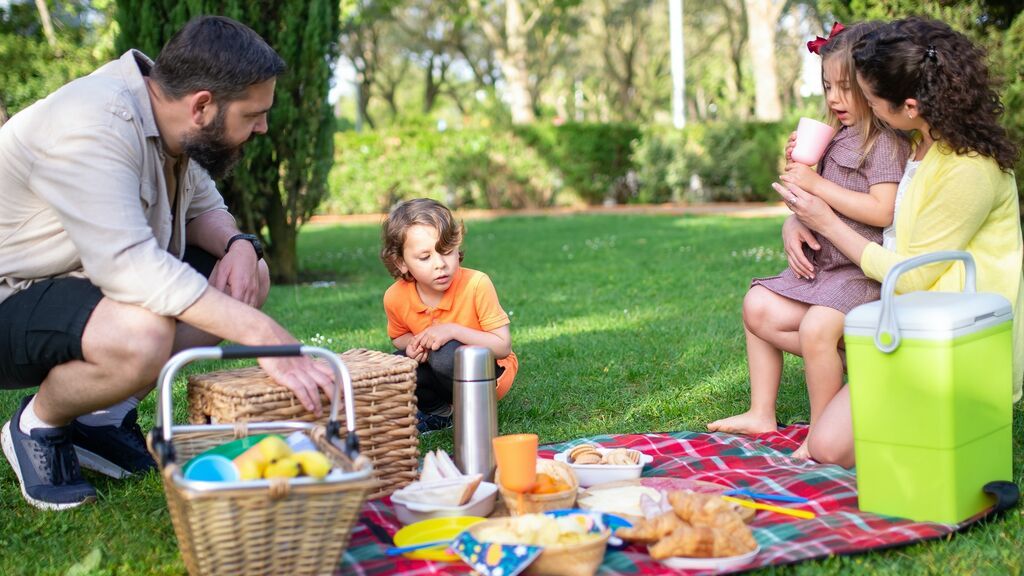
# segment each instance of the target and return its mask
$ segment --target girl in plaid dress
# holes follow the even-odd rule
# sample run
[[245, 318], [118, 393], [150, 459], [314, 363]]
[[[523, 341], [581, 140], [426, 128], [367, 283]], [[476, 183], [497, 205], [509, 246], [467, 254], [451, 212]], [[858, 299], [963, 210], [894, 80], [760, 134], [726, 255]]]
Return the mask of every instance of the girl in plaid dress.
[[[843, 363], [840, 350], [845, 315], [855, 306], [879, 299], [880, 283], [870, 279], [826, 238], [803, 230], [809, 250], [787, 252], [789, 267], [777, 276], [754, 279], [744, 301], [743, 310], [751, 388], [751, 408], [745, 413], [710, 423], [708, 430], [755, 435], [776, 430], [776, 402], [785, 351], [804, 357], [812, 430], [819, 415], [843, 385]], [[836, 22], [828, 39], [809, 42], [807, 48], [822, 55], [822, 79], [830, 124], [838, 130], [815, 169], [791, 159], [796, 134], [792, 134], [786, 148], [787, 167], [780, 180], [808, 191], [830, 204], [848, 225], [867, 237], [882, 239], [882, 227], [892, 224], [897, 187], [910, 151], [905, 138], [888, 129], [874, 116], [855, 80], [851, 49], [861, 37], [883, 24], [868, 22], [844, 28]], [[806, 442], [793, 453], [794, 457], [809, 458]], [[790, 216], [785, 227], [798, 226]]]

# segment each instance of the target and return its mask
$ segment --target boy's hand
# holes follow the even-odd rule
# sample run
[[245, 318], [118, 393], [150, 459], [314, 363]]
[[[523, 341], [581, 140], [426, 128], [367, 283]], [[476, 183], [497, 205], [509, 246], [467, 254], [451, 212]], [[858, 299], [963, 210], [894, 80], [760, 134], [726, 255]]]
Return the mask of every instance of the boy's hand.
[[795, 147], [796, 138], [797, 134], [794, 130], [790, 135], [785, 148], [785, 156], [787, 163], [792, 163], [792, 152]]
[[427, 359], [428, 352], [420, 346], [416, 337], [414, 337], [406, 347], [406, 356], [415, 360], [419, 363], [424, 363]]
[[438, 324], [431, 326], [416, 336], [414, 340], [418, 342], [423, 349], [428, 351], [437, 350], [453, 339], [455, 335], [454, 324], [448, 323], [443, 324]]
[[816, 194], [817, 190], [822, 178], [815, 170], [803, 164], [791, 161], [787, 164], [785, 173], [780, 176], [780, 180], [787, 184], [794, 185], [812, 194]]

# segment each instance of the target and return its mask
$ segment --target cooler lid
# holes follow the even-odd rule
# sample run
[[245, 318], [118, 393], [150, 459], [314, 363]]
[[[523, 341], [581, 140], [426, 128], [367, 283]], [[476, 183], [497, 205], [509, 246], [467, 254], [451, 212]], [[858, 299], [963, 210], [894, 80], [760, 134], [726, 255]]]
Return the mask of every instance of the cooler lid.
[[[919, 291], [894, 297], [894, 310], [899, 329], [907, 336], [925, 336], [929, 333], [947, 333], [955, 332], [959, 335], [974, 332], [1003, 322], [1012, 317], [1012, 307], [1004, 297], [993, 293], [966, 293]], [[878, 326], [882, 305], [881, 301], [875, 301], [854, 308], [846, 315], [845, 326], [847, 333], [858, 335], [873, 335]]]

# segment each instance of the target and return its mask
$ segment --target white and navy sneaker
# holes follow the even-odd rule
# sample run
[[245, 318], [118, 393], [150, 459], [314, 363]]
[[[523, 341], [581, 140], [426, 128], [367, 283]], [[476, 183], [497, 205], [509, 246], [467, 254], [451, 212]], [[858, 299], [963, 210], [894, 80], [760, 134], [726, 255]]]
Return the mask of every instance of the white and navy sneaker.
[[18, 478], [23, 496], [30, 505], [47, 510], [61, 510], [73, 508], [96, 499], [96, 491], [82, 476], [78, 460], [71, 442], [70, 427], [36, 428], [29, 434], [22, 432], [19, 425], [22, 413], [33, 396], [28, 396], [22, 400], [21, 404], [10, 420], [4, 424], [0, 437], [5, 455]]
[[76, 420], [71, 423], [71, 440], [82, 467], [115, 478], [122, 478], [135, 474], [143, 474], [156, 467], [155, 461], [147, 451], [144, 437], [137, 423], [137, 409], [132, 409], [125, 416], [120, 426], [88, 426]]

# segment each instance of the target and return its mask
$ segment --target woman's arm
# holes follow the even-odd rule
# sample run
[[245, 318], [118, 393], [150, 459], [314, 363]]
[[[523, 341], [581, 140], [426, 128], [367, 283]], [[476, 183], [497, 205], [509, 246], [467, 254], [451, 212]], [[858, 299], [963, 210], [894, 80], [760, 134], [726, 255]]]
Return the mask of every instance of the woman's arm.
[[869, 187], [867, 194], [852, 191], [822, 177], [810, 168], [802, 164], [792, 162], [787, 165], [786, 172], [780, 178], [785, 184], [793, 184], [825, 201], [834, 210], [856, 221], [873, 226], [883, 227], [892, 224], [895, 200], [898, 184], [891, 182], [878, 183]]
[[793, 185], [784, 186], [773, 182], [773, 187], [786, 202], [797, 218], [799, 222], [829, 239], [836, 247], [854, 263], [860, 266], [862, 253], [870, 242], [840, 219], [824, 200]]

